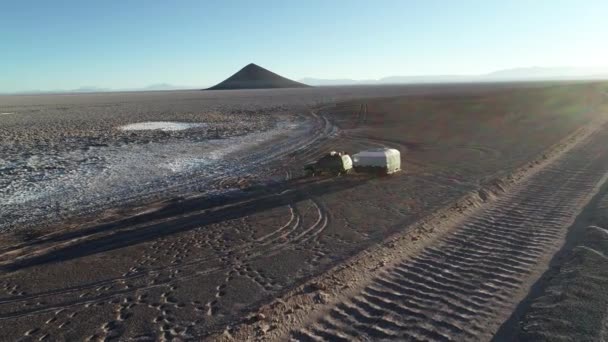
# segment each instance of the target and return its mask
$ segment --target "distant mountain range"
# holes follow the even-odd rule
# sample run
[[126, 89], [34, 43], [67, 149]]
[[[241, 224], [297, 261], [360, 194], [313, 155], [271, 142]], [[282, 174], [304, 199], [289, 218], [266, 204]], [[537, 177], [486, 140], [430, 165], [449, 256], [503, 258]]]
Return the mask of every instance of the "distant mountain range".
[[133, 91], [161, 91], [176, 90], [191, 89], [195, 89], [198, 87], [186, 86], [179, 86], [173, 85], [166, 83], [159, 83], [140, 88], [105, 88], [93, 86], [85, 86], [74, 89], [66, 89], [44, 90], [32, 90], [22, 91], [11, 93], [4, 93], [7, 94], [60, 94], [85, 93], [110, 92]]
[[166, 90], [178, 90], [189, 89], [193, 89], [193, 87], [183, 86], [174, 85], [166, 83], [160, 83], [151, 85], [141, 89], [144, 90], [155, 91]]
[[566, 67], [529, 67], [527, 68], [519, 68], [500, 70], [485, 74], [477, 75], [431, 75], [409, 76], [390, 76], [379, 79], [365, 80], [343, 79], [329, 79], [307, 78], [300, 79], [299, 82], [315, 86], [348, 85], [408, 84], [429, 83], [448, 83], [473, 82], [525, 81], [578, 80], [608, 79], [608, 67], [588, 68]]
[[[357, 80], [353, 79], [335, 79], [303, 78], [296, 82], [275, 74], [254, 64], [250, 64], [225, 81], [211, 88], [216, 89], [221, 86], [234, 86], [239, 80], [233, 77], [240, 78], [246, 76], [255, 78], [263, 75], [272, 79], [274, 85], [295, 87], [302, 86], [365, 85], [412, 84], [437, 83], [486, 82], [529, 81], [574, 80], [608, 80], [608, 67], [583, 68], [579, 67], [531, 67], [500, 70], [485, 74], [477, 75], [431, 75], [409, 76], [391, 76], [378, 79]], [[199, 89], [201, 87], [181, 86], [164, 83], [159, 83], [140, 88], [127, 88], [123, 89], [103, 88], [92, 86], [84, 86], [76, 89], [44, 91], [40, 90], [21, 91], [13, 94], [42, 94], [65, 93], [82, 93], [120, 91], [158, 91], [190, 89]], [[223, 83], [231, 79], [231, 84]]]

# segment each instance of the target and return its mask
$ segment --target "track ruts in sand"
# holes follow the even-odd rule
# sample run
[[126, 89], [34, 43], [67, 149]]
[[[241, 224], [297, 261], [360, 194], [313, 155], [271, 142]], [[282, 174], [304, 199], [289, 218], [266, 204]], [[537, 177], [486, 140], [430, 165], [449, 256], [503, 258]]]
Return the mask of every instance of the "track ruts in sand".
[[608, 169], [608, 152], [605, 147], [608, 131], [604, 130], [596, 133], [535, 174], [513, 187], [511, 191], [463, 221], [460, 226], [434, 246], [428, 247], [419, 255], [391, 266], [370, 282], [359, 293], [328, 308], [322, 317], [291, 332], [292, 340], [309, 341], [394, 340], [455, 341], [488, 339], [501, 322], [506, 319], [531, 279], [538, 276], [538, 266], [556, 250], [568, 227], [604, 178]]
[[[43, 337], [55, 329], [54, 325], [69, 324], [72, 317], [87, 307], [110, 304], [114, 306], [116, 313], [115, 320], [102, 322], [91, 338], [109, 338], [119, 336], [124, 332], [124, 322], [133, 315], [132, 308], [138, 305], [148, 306], [159, 311], [153, 321], [162, 336], [181, 337], [173, 330], [184, 332], [187, 327], [179, 325], [172, 313], [188, 305], [205, 316], [214, 316], [219, 309], [228, 283], [237, 276], [245, 277], [258, 284], [266, 291], [275, 291], [281, 288], [279, 284], [251, 263], [255, 258], [278, 252], [286, 248], [310, 250], [314, 252], [309, 262], [312, 268], [325, 254], [317, 239], [327, 226], [329, 218], [326, 209], [318, 199], [312, 197], [301, 203], [292, 203], [285, 206], [288, 215], [284, 224], [262, 236], [250, 238], [234, 246], [227, 246], [220, 237], [222, 229], [195, 229], [189, 234], [173, 239], [155, 239], [134, 262], [132, 267], [119, 277], [77, 286], [36, 293], [19, 293], [18, 287], [10, 287], [10, 295], [0, 297], [0, 307], [8, 306], [0, 317], [0, 321], [6, 322], [16, 318], [39, 315], [53, 315], [48, 324], [34, 328], [27, 336]], [[176, 301], [173, 294], [180, 286], [182, 281], [217, 273], [223, 274], [224, 278], [215, 288], [214, 298], [207, 302], [184, 303]], [[206, 257], [191, 258], [191, 248], [207, 247], [214, 253]], [[160, 297], [148, 295], [148, 291], [156, 288], [162, 290]], [[285, 176], [287, 181], [293, 177], [288, 169]], [[218, 266], [213, 260], [220, 260], [222, 265]], [[309, 223], [302, 222], [305, 215]], [[160, 259], [169, 263], [159, 263]], [[269, 196], [282, 195], [278, 193]]]

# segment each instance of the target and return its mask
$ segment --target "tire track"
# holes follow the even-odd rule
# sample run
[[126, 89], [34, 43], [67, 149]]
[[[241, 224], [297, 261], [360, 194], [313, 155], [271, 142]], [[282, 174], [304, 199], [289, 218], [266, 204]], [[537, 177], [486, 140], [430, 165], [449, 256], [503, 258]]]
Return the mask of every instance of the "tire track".
[[389, 266], [359, 292], [327, 309], [325, 316], [290, 332], [292, 340], [309, 341], [338, 340], [406, 340], [455, 341], [488, 339], [501, 322], [507, 317], [531, 281], [537, 276], [552, 253], [557, 250], [567, 228], [596, 190], [599, 183], [604, 181], [608, 167], [608, 155], [604, 143], [608, 137], [608, 130], [596, 133], [547, 166], [517, 185], [507, 194], [495, 200], [463, 221], [452, 234], [440, 240], [436, 246], [428, 247], [418, 256]]
[[[181, 274], [180, 279], [188, 279], [194, 276], [198, 276], [222, 270], [216, 267], [201, 268], [206, 262], [224, 258], [231, 268], [237, 260], [240, 263], [245, 263], [257, 257], [282, 250], [290, 246], [298, 246], [318, 236], [327, 225], [328, 220], [324, 211], [314, 200], [310, 200], [316, 212], [316, 219], [309, 227], [301, 227], [302, 216], [294, 205], [289, 205], [291, 216], [288, 222], [284, 225], [264, 236], [252, 241], [229, 248], [222, 248], [218, 251], [218, 255], [204, 258], [191, 258], [186, 262], [169, 266], [165, 265], [140, 271], [133, 271], [126, 273], [121, 277], [70, 288], [66, 288], [34, 294], [25, 294], [14, 297], [0, 298], [0, 305], [39, 300], [60, 295], [64, 296], [72, 294], [78, 296], [78, 300], [70, 301], [70, 305], [74, 305], [99, 300], [99, 296], [93, 298], [80, 296], [82, 293], [93, 292], [94, 289], [111, 289], [116, 285], [121, 285], [127, 282], [133, 282], [140, 279], [153, 278], [163, 272], [177, 272]], [[122, 294], [159, 286], [159, 284], [151, 284], [144, 287], [134, 287], [126, 291], [118, 291]], [[45, 311], [48, 309], [43, 307], [27, 312], [32, 313]], [[0, 320], [10, 318], [11, 314], [6, 315], [0, 315]], [[167, 249], [154, 245], [158, 249]], [[207, 240], [214, 240], [210, 235]], [[167, 248], [171, 251], [176, 248]]]
[[[311, 131], [314, 134], [300, 136], [290, 139], [286, 142], [282, 142], [273, 146], [272, 150], [278, 153], [263, 153], [264, 157], [260, 160], [257, 155], [250, 158], [243, 158], [243, 167], [240, 169], [251, 168], [259, 168], [262, 164], [266, 164], [270, 161], [278, 159], [286, 155], [302, 151], [305, 153], [318, 154], [314, 147], [326, 138], [337, 132], [337, 128], [325, 117], [316, 113], [314, 110], [309, 113], [312, 118], [311, 122], [313, 127]], [[45, 254], [44, 247], [37, 246], [36, 240], [27, 243], [9, 247], [0, 252], [0, 256], [6, 259], [9, 263], [13, 261], [17, 258], [27, 258], [33, 255]], [[225, 175], [220, 175], [210, 185], [214, 187], [222, 188], [225, 183], [233, 181], [235, 177], [229, 177]], [[134, 230], [146, 225], [154, 223], [162, 223], [171, 220], [173, 218], [165, 219], [155, 220], [124, 227]], [[193, 215], [200, 214], [208, 210], [207, 208], [199, 211], [190, 211], [187, 215]], [[82, 241], [78, 239], [73, 239], [65, 242], [64, 246], [69, 246], [69, 244]], [[292, 178], [290, 170], [286, 169], [286, 175], [287, 179]], [[193, 180], [191, 179], [185, 185], [201, 181], [199, 179]], [[103, 234], [98, 235], [89, 235], [88, 238], [103, 236]], [[238, 245], [233, 248], [233, 250], [240, 249], [244, 246]], [[268, 244], [272, 242], [264, 242], [258, 240], [257, 242], [264, 244]], [[55, 248], [59, 245], [55, 244], [51, 247]], [[43, 239], [48, 237], [43, 235]], [[247, 159], [253, 159], [248, 162]], [[298, 145], [297, 149], [293, 148]]]
[[[286, 138], [259, 146], [255, 151], [247, 151], [238, 156], [231, 156], [215, 165], [201, 171], [194, 171], [187, 175], [175, 176], [159, 186], [139, 192], [122, 193], [109, 199], [108, 203], [82, 206], [79, 213], [72, 213], [73, 217], [84, 223], [91, 215], [98, 214], [105, 210], [109, 210], [129, 204], [129, 206], [144, 205], [157, 201], [199, 191], [207, 192], [212, 195], [222, 191], [221, 183], [229, 181], [235, 175], [240, 175], [250, 173], [256, 173], [275, 162], [300, 150], [309, 150], [313, 146], [326, 139], [337, 131], [336, 127], [331, 124], [325, 117], [312, 110], [303, 114], [297, 114], [303, 119], [302, 130]], [[44, 223], [48, 228], [61, 224], [60, 220], [49, 218], [48, 220], [51, 224]], [[35, 223], [23, 222], [24, 227], [30, 226]], [[14, 250], [16, 248], [12, 247], [2, 252]], [[227, 163], [235, 163], [227, 168]]]
[[[276, 290], [276, 282], [265, 276], [259, 271], [252, 269], [250, 262], [261, 256], [267, 256], [287, 248], [302, 247], [311, 241], [315, 241], [327, 226], [328, 218], [324, 207], [315, 199], [309, 199], [303, 202], [287, 204], [286, 208], [289, 213], [287, 222], [263, 236], [256, 238], [252, 237], [246, 242], [233, 246], [219, 245], [215, 230], [195, 231], [191, 234], [203, 234], [197, 238], [184, 237], [170, 244], [163, 239], [154, 241], [129, 270], [119, 277], [72, 287], [36, 293], [0, 298], [0, 306], [5, 306], [0, 317], [1, 321], [32, 315], [44, 314], [58, 310], [92, 305], [135, 293], [161, 287], [173, 288], [180, 282], [214, 273], [224, 273], [224, 281], [216, 287], [215, 299], [200, 306], [209, 317], [218, 310], [218, 302], [225, 293], [226, 286], [237, 274], [244, 276], [259, 284], [266, 291]], [[170, 264], [151, 267], [143, 263], [162, 250], [170, 251], [174, 260]], [[200, 245], [206, 244], [214, 251], [214, 255], [198, 258], [188, 258], [187, 254], [194, 241]], [[302, 226], [303, 217], [298, 206], [308, 204], [313, 209], [310, 225]], [[45, 303], [26, 309], [20, 308], [33, 302]], [[224, 265], [219, 267], [212, 263], [219, 259]], [[169, 274], [169, 279], [162, 279], [161, 274]], [[291, 173], [287, 170], [285, 177], [291, 179]]]

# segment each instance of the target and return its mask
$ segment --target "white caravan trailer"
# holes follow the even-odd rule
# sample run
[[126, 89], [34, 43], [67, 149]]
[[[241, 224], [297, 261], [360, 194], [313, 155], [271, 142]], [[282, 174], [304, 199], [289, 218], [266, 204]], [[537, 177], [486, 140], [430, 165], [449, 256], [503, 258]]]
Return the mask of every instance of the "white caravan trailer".
[[353, 155], [353, 161], [354, 169], [358, 172], [362, 171], [365, 172], [377, 172], [379, 171], [383, 173], [390, 174], [400, 171], [401, 167], [400, 166], [401, 162], [400, 153], [398, 150], [389, 148], [380, 148], [371, 150], [363, 151]]

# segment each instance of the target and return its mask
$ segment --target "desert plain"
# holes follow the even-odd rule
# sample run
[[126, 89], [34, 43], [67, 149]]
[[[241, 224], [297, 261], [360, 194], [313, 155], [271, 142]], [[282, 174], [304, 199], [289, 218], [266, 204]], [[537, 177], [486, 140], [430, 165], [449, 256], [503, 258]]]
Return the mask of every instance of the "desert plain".
[[[600, 340], [608, 338], [607, 276], [608, 230], [605, 180], [608, 169], [608, 83], [570, 82], [337, 87], [225, 91], [188, 91], [0, 96], [0, 336], [6, 340], [137, 340], [270, 340], [331, 341], [372, 340]], [[380, 146], [401, 150], [402, 172], [384, 177], [355, 173], [339, 177], [304, 177], [303, 166], [333, 150], [354, 152]]]

